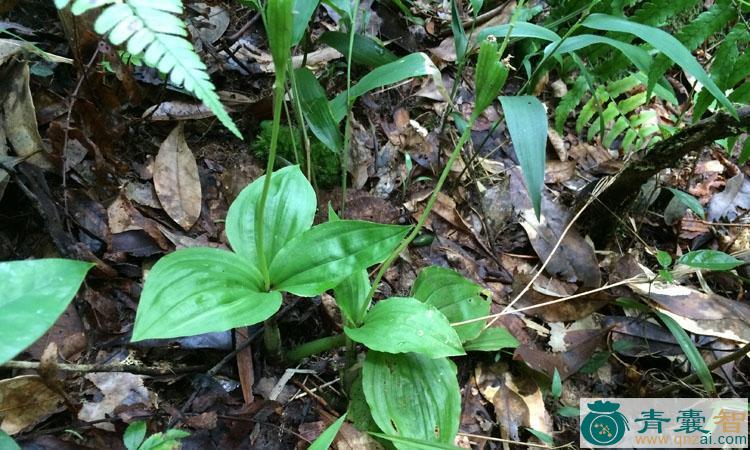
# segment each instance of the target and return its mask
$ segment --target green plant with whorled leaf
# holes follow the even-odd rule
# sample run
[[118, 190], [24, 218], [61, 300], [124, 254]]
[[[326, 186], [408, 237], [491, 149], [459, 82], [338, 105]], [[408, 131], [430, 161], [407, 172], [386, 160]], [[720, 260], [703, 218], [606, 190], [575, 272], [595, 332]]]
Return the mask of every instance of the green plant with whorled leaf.
[[[256, 245], [259, 232], [255, 218], [267, 178], [263, 176], [244, 189], [230, 207], [226, 222], [226, 234], [233, 251], [210, 248], [191, 248], [179, 250], [164, 257], [156, 263], [147, 276], [140, 302], [133, 333], [133, 340], [193, 335], [255, 324], [272, 316], [281, 306], [281, 292], [287, 292], [303, 297], [314, 296], [333, 288], [350, 275], [385, 259], [406, 232], [406, 227], [345, 220], [312, 226], [317, 203], [313, 189], [297, 166], [290, 166], [274, 173], [268, 190], [262, 223], [264, 239], [259, 249]], [[261, 253], [268, 264], [266, 282], [259, 266]]]

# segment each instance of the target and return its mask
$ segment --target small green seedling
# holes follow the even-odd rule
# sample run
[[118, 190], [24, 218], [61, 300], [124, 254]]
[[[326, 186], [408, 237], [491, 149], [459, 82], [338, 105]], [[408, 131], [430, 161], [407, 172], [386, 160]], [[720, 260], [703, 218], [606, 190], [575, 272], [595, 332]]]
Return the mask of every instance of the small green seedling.
[[180, 440], [189, 436], [189, 433], [182, 430], [174, 429], [170, 429], [163, 433], [156, 433], [150, 436], [146, 440], [147, 425], [145, 421], [137, 421], [130, 424], [125, 431], [123, 438], [123, 442], [127, 450], [177, 450], [180, 446]]

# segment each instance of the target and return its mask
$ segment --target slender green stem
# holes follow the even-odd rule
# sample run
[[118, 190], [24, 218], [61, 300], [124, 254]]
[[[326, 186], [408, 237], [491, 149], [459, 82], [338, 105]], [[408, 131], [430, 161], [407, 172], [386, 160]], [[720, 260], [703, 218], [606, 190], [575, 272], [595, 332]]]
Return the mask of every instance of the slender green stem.
[[269, 152], [265, 178], [262, 193], [256, 210], [255, 219], [255, 235], [256, 251], [259, 262], [259, 267], [264, 280], [264, 288], [266, 291], [270, 289], [270, 276], [264, 248], [265, 230], [264, 224], [265, 208], [270, 189], [272, 176], [275, 162], [279, 133], [281, 114], [285, 89], [285, 79], [286, 77], [284, 72], [277, 72], [274, 89], [274, 112], [271, 141]]
[[352, 131], [351, 127], [353, 103], [351, 97], [351, 73], [353, 49], [357, 23], [357, 17], [359, 13], [359, 0], [353, 4], [353, 12], [351, 8], [350, 20], [349, 39], [347, 53], [347, 69], [346, 100], [347, 108], [344, 138], [344, 146], [341, 153], [341, 182], [342, 192], [341, 209], [340, 213], [343, 214], [346, 207], [347, 177], [349, 161], [349, 155], [351, 143], [351, 135]]
[[281, 335], [275, 315], [264, 322], [263, 337], [264, 346], [268, 354], [269, 359], [276, 361], [281, 361], [283, 358], [281, 343]]
[[416, 225], [409, 234], [388, 257], [380, 267], [368, 293], [368, 299], [371, 301], [377, 287], [386, 271], [401, 253], [418, 235], [427, 219], [450, 172], [451, 168], [460, 154], [461, 150], [471, 136], [471, 130], [480, 112], [475, 111], [472, 115], [468, 125], [460, 137], [436, 184], [435, 188], [426, 205], [424, 210], [420, 216]]
[[346, 334], [339, 334], [337, 335], [329, 336], [305, 343], [300, 346], [293, 349], [286, 353], [285, 358], [289, 361], [294, 362], [299, 361], [307, 357], [325, 352], [334, 348], [341, 347], [346, 344]]
[[311, 163], [311, 154], [310, 141], [303, 115], [301, 102], [299, 93], [299, 89], [291, 60], [290, 58], [289, 68], [290, 66], [289, 73], [293, 99], [293, 108], [295, 111], [297, 117], [297, 121], [302, 131], [303, 141], [303, 145], [305, 152], [306, 177], [312, 182]]

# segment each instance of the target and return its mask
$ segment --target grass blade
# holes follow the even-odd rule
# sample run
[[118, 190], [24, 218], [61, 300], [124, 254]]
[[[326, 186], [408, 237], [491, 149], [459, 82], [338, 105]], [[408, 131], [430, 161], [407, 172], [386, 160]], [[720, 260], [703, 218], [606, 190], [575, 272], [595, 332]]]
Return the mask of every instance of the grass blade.
[[673, 335], [685, 354], [703, 385], [709, 395], [714, 395], [716, 390], [711, 373], [701, 355], [684, 329], [671, 317], [661, 312], [655, 311], [656, 316], [662, 321]]

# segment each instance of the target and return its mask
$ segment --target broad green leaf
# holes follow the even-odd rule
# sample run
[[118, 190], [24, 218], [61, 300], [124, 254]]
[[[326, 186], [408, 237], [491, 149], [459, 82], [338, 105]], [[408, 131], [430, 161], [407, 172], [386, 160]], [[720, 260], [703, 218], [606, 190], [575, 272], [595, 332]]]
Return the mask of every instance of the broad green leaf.
[[284, 73], [289, 63], [291, 51], [294, 28], [294, 17], [293, 12], [295, 0], [268, 0], [265, 15], [267, 35], [276, 73]]
[[[513, 25], [510, 35], [513, 38], [521, 37], [542, 39], [553, 42], [561, 40], [561, 37], [554, 32], [544, 27], [530, 23], [517, 21]], [[487, 27], [478, 33], [477, 38], [477, 42], [481, 42], [487, 39], [490, 35], [495, 36], [498, 40], [502, 40], [507, 34], [511, 24], [504, 24], [495, 26]]]
[[[480, 296], [484, 288], [471, 282], [459, 274], [451, 270], [436, 266], [432, 266], [422, 270], [415, 282], [412, 289], [412, 297], [431, 305], [435, 307], [447, 318], [450, 323], [454, 323], [489, 315], [491, 303]], [[454, 327], [462, 342], [470, 340], [478, 337], [484, 325], [484, 320], [472, 323]]]
[[660, 320], [664, 323], [679, 344], [703, 385], [709, 395], [712, 395], [716, 393], [715, 385], [710, 371], [700, 353], [684, 329], [671, 317], [663, 313], [656, 311], [655, 313]]
[[85, 262], [61, 259], [29, 260], [5, 262], [0, 263], [0, 288], [2, 292], [0, 299], [0, 364], [9, 360], [32, 344], [50, 328], [64, 311], [77, 292], [87, 272], [94, 265]]
[[[460, 390], [458, 384], [456, 366], [447, 358], [430, 359], [422, 355], [411, 353], [398, 355], [369, 351], [366, 356], [363, 368], [363, 389], [374, 421], [385, 434], [389, 436], [420, 439], [437, 444], [452, 444], [458, 430], [461, 411]], [[410, 445], [406, 445], [393, 441], [399, 449], [415, 448]]]
[[394, 353], [404, 353], [413, 352], [432, 358], [461, 355], [465, 354], [459, 337], [446, 318], [437, 309], [414, 298], [402, 297], [393, 297], [376, 303], [368, 313], [362, 326], [358, 328], [345, 327], [345, 332], [351, 339], [379, 352]]
[[475, 17], [478, 15], [483, 5], [484, 1], [485, 0], [470, 0], [470, 1], [472, 8], [472, 12]]
[[[62, 9], [66, 7], [70, 1], [71, 0], [54, 0], [55, 5], [57, 9]], [[0, 432], [0, 436], [2, 436], [2, 432]], [[1, 439], [0, 442], [1, 443], [2, 443]]]
[[561, 396], [562, 392], [562, 383], [560, 375], [556, 367], [554, 370], [553, 377], [551, 385], [551, 393], [553, 398], [557, 399]]
[[332, 443], [338, 432], [345, 420], [347, 414], [344, 414], [337, 420], [332, 424], [325, 430], [321, 434], [308, 448], [308, 450], [327, 450]]
[[[431, 76], [445, 97], [448, 97], [443, 85], [440, 71], [425, 53], [412, 53], [394, 62], [375, 68], [366, 75], [350, 89], [350, 97], [352, 101], [367, 92], [411, 78], [422, 76]], [[347, 109], [347, 92], [342, 92], [330, 102], [334, 118], [338, 123], [345, 117]]]
[[147, 432], [147, 425], [145, 421], [140, 420], [132, 423], [125, 430], [123, 438], [123, 442], [127, 450], [138, 450], [138, 448], [144, 440]]
[[705, 87], [733, 116], [737, 118], [737, 113], [734, 107], [721, 90], [708, 75], [686, 47], [678, 40], [668, 33], [656, 28], [630, 21], [625, 19], [604, 14], [591, 14], [582, 22], [583, 26], [594, 29], [632, 34], [648, 43], [674, 61], [686, 72], [691, 75]]
[[458, 0], [451, 0], [451, 28], [453, 36], [456, 56], [457, 61], [462, 61], [465, 57], [468, 48], [469, 42], [461, 20], [461, 16], [458, 7]]
[[0, 449], [5, 450], [22, 450], [15, 441], [3, 431], [0, 429]]
[[546, 111], [543, 104], [534, 96], [501, 96], [500, 99], [508, 128], [516, 155], [520, 163], [526, 185], [536, 216], [540, 218], [541, 199], [544, 177], [547, 134], [547, 122]]
[[[396, 61], [398, 57], [385, 47], [368, 36], [355, 34], [353, 42], [352, 63], [372, 67], [376, 67]], [[332, 31], [321, 34], [320, 40], [338, 51], [343, 55], [348, 54], [349, 40], [349, 34], [342, 32]]]
[[659, 250], [656, 254], [657, 261], [662, 268], [668, 268], [671, 264], [673, 260], [672, 259], [671, 255], [667, 252]]
[[696, 198], [691, 195], [679, 190], [672, 188], [666, 188], [688, 208], [692, 210], [695, 214], [704, 219], [705, 219], [705, 213], [704, 209], [700, 203]]
[[648, 73], [652, 60], [647, 51], [637, 46], [604, 36], [593, 35], [589, 34], [583, 34], [569, 37], [558, 46], [556, 42], [551, 43], [545, 48], [544, 52], [547, 57], [568, 53], [571, 53], [588, 46], [596, 44], [607, 44], [619, 50], [642, 72]]
[[334, 288], [334, 296], [337, 304], [348, 323], [356, 325], [361, 324], [365, 317], [369, 305], [368, 296], [370, 287], [368, 274], [366, 270], [361, 270], [349, 276]]
[[475, 339], [464, 343], [463, 347], [465, 351], [497, 351], [504, 348], [515, 348], [519, 346], [519, 343], [513, 335], [504, 328], [496, 327], [491, 327], [482, 331], [480, 335]]
[[293, 15], [293, 29], [291, 45], [294, 46], [300, 43], [308, 26], [309, 21], [317, 8], [320, 0], [294, 0]]
[[242, 326], [247, 326], [263, 321], [275, 313], [281, 307], [281, 294], [277, 292], [264, 293], [259, 291], [263, 281], [258, 270], [243, 258], [229, 251], [210, 248], [189, 248], [176, 251], [160, 259], [147, 275], [137, 312], [131, 342], [147, 339], [180, 337], [227, 330]]
[[273, 288], [289, 292], [299, 296], [314, 296], [333, 288], [352, 274], [386, 259], [407, 232], [407, 227], [392, 225], [385, 225], [361, 221], [339, 220], [318, 225], [296, 237], [280, 250], [270, 264], [269, 271]]
[[338, 124], [333, 118], [325, 92], [312, 72], [304, 66], [295, 70], [295, 80], [297, 84], [302, 112], [312, 132], [328, 149], [337, 154], [343, 149], [343, 143]]
[[723, 252], [715, 250], [697, 250], [688, 252], [679, 258], [676, 262], [695, 268], [719, 271], [727, 271], [744, 264], [746, 262]]
[[171, 429], [163, 433], [157, 433], [150, 436], [137, 450], [174, 450], [180, 448], [180, 440], [190, 435], [189, 433], [182, 430], [175, 429]]
[[482, 41], [480, 46], [476, 68], [475, 79], [475, 103], [472, 115], [476, 119], [494, 100], [500, 92], [507, 78], [509, 71], [508, 67], [504, 63], [500, 61], [500, 54], [496, 42], [490, 40]]
[[388, 435], [383, 433], [369, 432], [370, 435], [390, 441], [399, 448], [406, 448], [420, 450], [463, 450], [463, 448], [447, 443], [440, 443], [423, 439], [419, 439]]
[[[285, 244], [312, 226], [317, 203], [314, 190], [302, 173], [298, 166], [288, 166], [273, 173], [265, 211], [265, 244], [267, 261], [271, 261]], [[229, 242], [236, 253], [245, 259], [244, 264], [254, 265], [257, 260], [257, 254], [255, 238], [255, 217], [265, 178], [264, 174], [242, 190], [229, 209], [226, 220], [226, 232]]]

